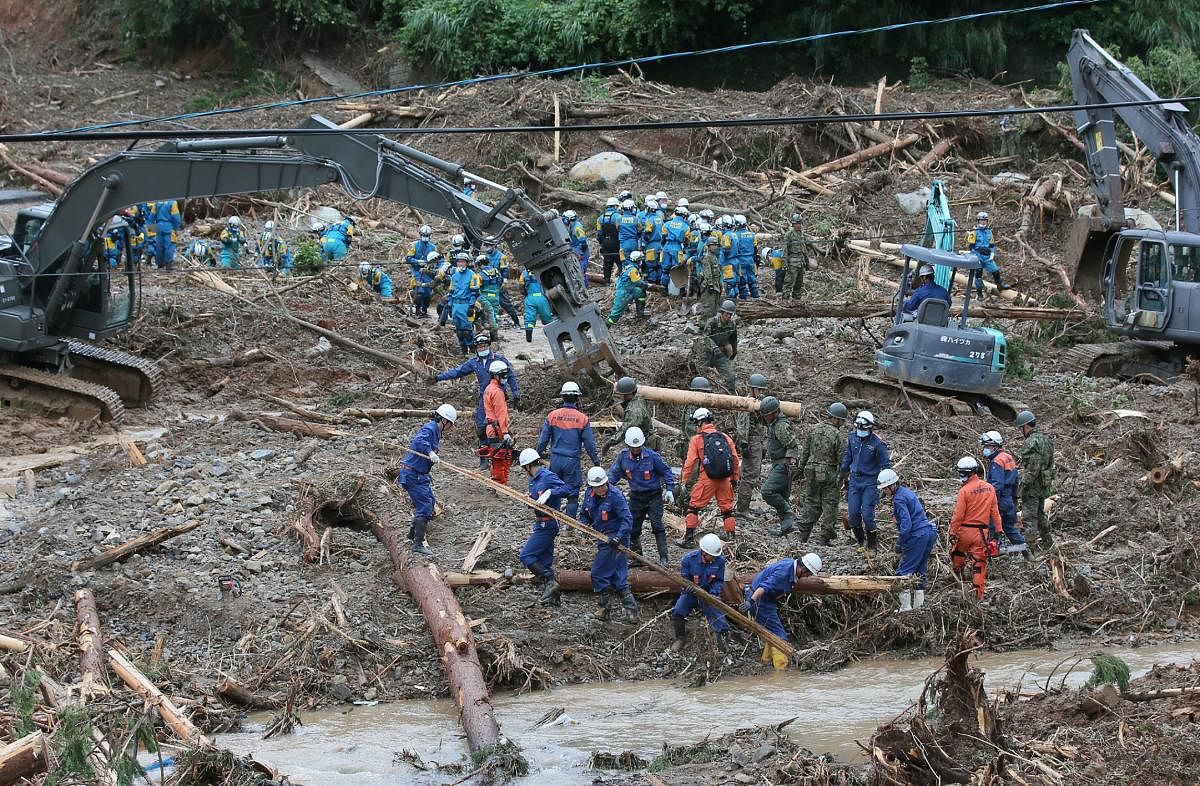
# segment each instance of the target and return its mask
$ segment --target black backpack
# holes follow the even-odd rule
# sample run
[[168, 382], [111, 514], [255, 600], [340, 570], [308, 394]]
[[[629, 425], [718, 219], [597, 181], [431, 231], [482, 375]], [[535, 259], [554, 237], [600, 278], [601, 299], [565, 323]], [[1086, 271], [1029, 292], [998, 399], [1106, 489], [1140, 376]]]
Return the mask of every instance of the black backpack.
[[603, 214], [599, 222], [599, 228], [598, 239], [602, 252], [616, 252], [619, 248], [617, 217], [616, 212]]
[[727, 440], [724, 434], [715, 431], [703, 433], [703, 440], [704, 451], [703, 460], [703, 468], [706, 475], [711, 479], [719, 479], [730, 478], [733, 474], [733, 457]]

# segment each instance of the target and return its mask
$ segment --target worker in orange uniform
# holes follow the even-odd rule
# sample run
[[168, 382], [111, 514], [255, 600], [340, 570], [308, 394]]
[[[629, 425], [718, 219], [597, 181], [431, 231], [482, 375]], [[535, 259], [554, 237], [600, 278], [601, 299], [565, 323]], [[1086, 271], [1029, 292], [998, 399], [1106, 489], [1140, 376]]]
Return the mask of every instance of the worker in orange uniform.
[[957, 462], [960, 487], [950, 525], [952, 569], [960, 575], [969, 559], [971, 564], [972, 580], [978, 601], [983, 599], [986, 585], [987, 560], [990, 553], [990, 544], [1001, 521], [994, 487], [983, 478], [983, 470], [975, 457], [965, 456]]
[[490, 475], [492, 480], [507, 485], [512, 458], [513, 437], [510, 432], [509, 413], [504, 389], [509, 372], [509, 365], [503, 360], [494, 360], [489, 367], [491, 379], [484, 392], [483, 401], [485, 420], [485, 445], [479, 449], [481, 458], [490, 458]]
[[740, 476], [740, 460], [733, 439], [715, 428], [711, 411], [701, 406], [692, 413], [692, 420], [697, 424], [698, 432], [690, 438], [683, 468], [683, 483], [691, 484], [694, 474], [698, 473], [688, 501], [685, 537], [675, 542], [680, 548], [692, 548], [696, 546], [695, 532], [699, 523], [699, 514], [715, 496], [727, 539], [736, 537], [736, 522], [733, 509], [735, 488]]

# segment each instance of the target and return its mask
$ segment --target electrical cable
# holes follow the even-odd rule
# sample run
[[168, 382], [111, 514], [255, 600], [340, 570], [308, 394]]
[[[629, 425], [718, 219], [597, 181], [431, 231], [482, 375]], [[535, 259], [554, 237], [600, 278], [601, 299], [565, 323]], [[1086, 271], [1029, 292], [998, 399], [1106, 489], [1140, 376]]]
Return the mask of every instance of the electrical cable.
[[659, 63], [682, 58], [739, 52], [762, 48], [814, 42], [838, 38], [949, 24], [961, 22], [1095, 5], [1108, 0], [1060, 0], [1053, 2], [1013, 9], [997, 9], [934, 19], [916, 20], [876, 26], [702, 49], [557, 67], [532, 71], [512, 72], [447, 81], [291, 100], [170, 115], [146, 119], [136, 119], [83, 126], [68, 130], [69, 132], [92, 131], [141, 125], [149, 123], [180, 121], [242, 112], [266, 110], [399, 94], [421, 90], [440, 90], [489, 82], [555, 76], [579, 71], [594, 70], [647, 63]]
[[1178, 97], [1032, 107], [1024, 106], [986, 109], [808, 115], [624, 123], [424, 128], [403, 127], [369, 128], [233, 128], [200, 130], [78, 131], [0, 134], [0, 143], [63, 141], [98, 141], [158, 139], [190, 139], [256, 136], [389, 135], [413, 136], [470, 135], [516, 133], [587, 133], [653, 130], [683, 130], [705, 128], [807, 126], [855, 123], [982, 118], [1050, 113], [1102, 110], [1200, 102], [1200, 95]]

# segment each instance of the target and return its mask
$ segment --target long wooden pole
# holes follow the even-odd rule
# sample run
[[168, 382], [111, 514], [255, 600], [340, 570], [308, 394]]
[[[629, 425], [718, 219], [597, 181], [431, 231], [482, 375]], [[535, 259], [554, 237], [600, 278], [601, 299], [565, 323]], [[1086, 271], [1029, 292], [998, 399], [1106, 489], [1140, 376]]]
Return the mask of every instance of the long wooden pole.
[[[798, 578], [791, 591], [798, 594], [815, 595], [836, 594], [840, 595], [871, 594], [895, 591], [911, 584], [912, 578], [904, 576], [809, 576]], [[450, 587], [471, 586], [491, 586], [504, 578], [504, 574], [494, 571], [476, 571], [472, 572], [452, 572], [445, 574], [445, 581]], [[638, 570], [629, 572], [628, 579], [631, 589], [635, 592], [656, 592], [674, 589], [678, 585], [668, 581], [660, 574]], [[556, 576], [561, 588], [567, 591], [590, 590], [592, 586], [590, 570], [557, 570]], [[512, 575], [511, 580], [518, 583], [527, 583], [535, 579], [532, 573], [522, 572]], [[753, 574], [741, 573], [733, 577], [738, 583], [747, 584], [753, 580]]]
[[[668, 580], [671, 585], [695, 594], [704, 602], [717, 608], [726, 614], [731, 622], [755, 634], [766, 643], [784, 653], [791, 659], [796, 653], [796, 649], [786, 641], [770, 631], [756, 621], [741, 613], [738, 609], [683, 578], [629, 548], [619, 544], [614, 547], [627, 556]], [[518, 491], [491, 480], [488, 476], [459, 467], [443, 459], [437, 464], [455, 473], [475, 480], [501, 494], [514, 499], [527, 506], [599, 541], [604, 542], [609, 538], [597, 530], [553, 508], [539, 503]]]
[[198, 730], [179, 708], [137, 668], [118, 651], [110, 649], [108, 653], [109, 663], [117, 675], [148, 704], [156, 709], [166, 725], [181, 739], [190, 744], [202, 746], [211, 744], [210, 740]]
[[21, 782], [46, 769], [47, 763], [45, 740], [42, 731], [35, 731], [19, 739], [0, 748], [0, 786], [7, 786]]
[[[761, 404], [760, 400], [750, 397], [728, 395], [650, 386], [639, 384], [636, 391], [646, 399], [674, 405], [693, 405], [716, 409], [743, 411], [753, 413], [758, 411]], [[781, 401], [781, 411], [789, 417], [803, 417], [803, 405], [798, 402]]]

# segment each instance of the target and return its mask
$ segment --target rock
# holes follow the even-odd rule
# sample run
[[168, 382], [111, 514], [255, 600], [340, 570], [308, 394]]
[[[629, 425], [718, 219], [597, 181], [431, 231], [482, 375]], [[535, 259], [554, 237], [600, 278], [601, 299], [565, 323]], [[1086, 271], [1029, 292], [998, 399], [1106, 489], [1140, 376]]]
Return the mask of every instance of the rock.
[[332, 344], [323, 336], [321, 336], [316, 344], [305, 353], [307, 357], [313, 357], [325, 354], [332, 350]]
[[225, 475], [229, 472], [229, 467], [225, 462], [217, 461], [212, 464], [208, 471], [208, 474], [213, 477], [221, 477]]
[[191, 507], [198, 506], [204, 504], [205, 500], [203, 496], [198, 494], [193, 494], [184, 501], [184, 505]]
[[253, 560], [248, 560], [243, 563], [243, 567], [251, 573], [261, 573], [264, 567], [263, 563]]
[[757, 764], [765, 761], [773, 756], [777, 753], [777, 748], [773, 745], [769, 744], [765, 744], [754, 750], [752, 757]]
[[629, 158], [619, 152], [605, 151], [594, 155], [573, 165], [568, 173], [568, 178], [586, 182], [600, 182], [610, 184], [634, 171]]
[[378, 696], [378, 691], [375, 687], [371, 687], [366, 690], [363, 695], [363, 698], [368, 701], [374, 701]]
[[928, 187], [923, 187], [912, 192], [900, 193], [896, 193], [895, 196], [902, 211], [911, 215], [921, 215], [926, 209], [927, 203], [931, 192]]
[[742, 772], [738, 772], [733, 775], [733, 778], [737, 783], [748, 784], [756, 783], [760, 780], [756, 777]]
[[1028, 183], [1030, 179], [1027, 175], [1020, 173], [1007, 171], [998, 173], [991, 177], [991, 184], [998, 186], [1002, 186], [1006, 185], [1013, 186], [1020, 186]]
[[339, 701], [346, 702], [350, 701], [353, 695], [351, 690], [345, 682], [338, 682], [335, 677], [335, 681], [330, 684], [329, 692], [333, 697]]
[[250, 455], [250, 458], [254, 460], [265, 460], [274, 457], [277, 453], [273, 450], [265, 449], [254, 450]]

